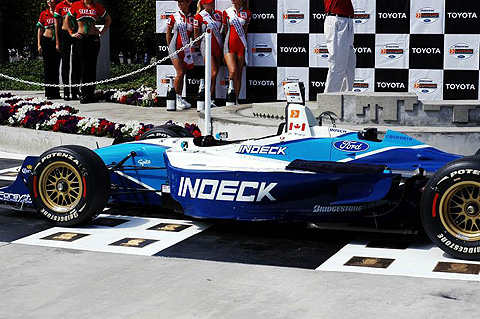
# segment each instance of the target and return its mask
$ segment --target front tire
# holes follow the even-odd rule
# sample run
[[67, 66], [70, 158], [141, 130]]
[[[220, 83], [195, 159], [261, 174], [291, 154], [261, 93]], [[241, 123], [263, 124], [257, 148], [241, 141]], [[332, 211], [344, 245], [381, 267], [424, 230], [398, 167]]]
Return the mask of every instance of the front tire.
[[471, 156], [454, 161], [446, 165], [433, 176], [426, 185], [421, 204], [421, 218], [426, 232], [430, 238], [436, 245], [449, 254], [457, 258], [473, 260], [480, 260], [480, 162], [478, 158]]
[[33, 204], [42, 215], [59, 226], [71, 226], [85, 223], [103, 211], [108, 201], [110, 189], [110, 175], [105, 165], [99, 156], [91, 150], [81, 146], [69, 145], [53, 148], [43, 153], [38, 159], [33, 168], [29, 184], [29, 188]]

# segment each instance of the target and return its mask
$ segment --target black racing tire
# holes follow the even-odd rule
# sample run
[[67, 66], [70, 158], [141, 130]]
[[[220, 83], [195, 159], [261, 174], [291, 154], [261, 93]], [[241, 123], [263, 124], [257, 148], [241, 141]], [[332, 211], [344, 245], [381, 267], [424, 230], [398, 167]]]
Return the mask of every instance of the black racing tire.
[[93, 151], [82, 146], [72, 145], [67, 145], [53, 148], [43, 153], [38, 159], [34, 166], [29, 182], [29, 189], [33, 204], [38, 211], [46, 218], [59, 226], [71, 226], [78, 225], [88, 222], [95, 216], [101, 213], [107, 204], [109, 197], [111, 185], [109, 172], [101, 158]]
[[426, 233], [437, 246], [455, 258], [471, 260], [480, 260], [480, 160], [475, 155], [456, 160], [446, 165], [434, 174], [425, 187], [421, 203], [421, 218]]
[[191, 133], [183, 127], [179, 126], [175, 124], [163, 124], [165, 125], [156, 126], [144, 133], [139, 139], [140, 140], [150, 139], [154, 138], [158, 138], [181, 137], [194, 137]]

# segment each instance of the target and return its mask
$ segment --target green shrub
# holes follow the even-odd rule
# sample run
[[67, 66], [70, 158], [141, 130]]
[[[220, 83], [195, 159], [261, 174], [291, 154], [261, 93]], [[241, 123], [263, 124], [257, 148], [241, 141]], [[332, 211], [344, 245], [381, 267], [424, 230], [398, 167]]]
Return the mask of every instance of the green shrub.
[[[43, 83], [44, 81], [43, 62], [39, 60], [25, 60], [23, 61], [7, 63], [0, 64], [0, 73], [10, 76], [18, 78], [24, 80]], [[5, 79], [0, 77], [0, 90], [43, 90], [43, 88], [39, 86], [34, 86], [13, 81]]]
[[[21, 79], [30, 81], [43, 83], [43, 62], [40, 60], [34, 60], [32, 61], [23, 61], [0, 64], [0, 73]], [[143, 85], [153, 88], [156, 88], [155, 66], [148, 70], [120, 81], [108, 83], [97, 87], [99, 89], [107, 90], [108, 89], [127, 89], [132, 88], [136, 89]], [[0, 77], [0, 90], [43, 90], [43, 87], [29, 85], [5, 79]], [[115, 77], [125, 74], [127, 74], [144, 66], [139, 64], [119, 65], [111, 64], [111, 77]]]

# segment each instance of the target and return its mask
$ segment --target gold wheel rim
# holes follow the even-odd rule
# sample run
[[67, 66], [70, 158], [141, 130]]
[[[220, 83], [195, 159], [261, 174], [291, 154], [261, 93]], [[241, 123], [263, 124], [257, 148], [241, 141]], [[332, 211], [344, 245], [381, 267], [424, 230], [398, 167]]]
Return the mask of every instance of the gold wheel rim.
[[63, 162], [56, 162], [48, 165], [39, 176], [39, 194], [42, 201], [48, 209], [56, 213], [66, 213], [70, 211], [78, 204], [82, 197], [83, 189], [82, 179], [79, 173], [71, 164]]
[[475, 241], [480, 240], [480, 183], [471, 181], [465, 181], [452, 186], [443, 194], [439, 207], [441, 221], [447, 231], [457, 238], [467, 241]]

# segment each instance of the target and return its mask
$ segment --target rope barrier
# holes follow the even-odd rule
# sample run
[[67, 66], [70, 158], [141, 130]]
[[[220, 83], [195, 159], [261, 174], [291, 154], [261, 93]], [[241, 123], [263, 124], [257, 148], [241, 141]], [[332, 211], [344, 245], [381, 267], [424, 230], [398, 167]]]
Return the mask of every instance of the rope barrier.
[[69, 85], [61, 84], [49, 84], [30, 81], [17, 78], [13, 77], [0, 73], [0, 77], [10, 80], [26, 84], [39, 86], [46, 87], [56, 87], [61, 88], [68, 87], [70, 88], [75, 87], [79, 87], [97, 85], [103, 84], [116, 81], [142, 72], [155, 66], [165, 61], [175, 55], [183, 51], [187, 48], [191, 48], [195, 43], [200, 41], [205, 35], [205, 33], [195, 39], [185, 46], [179, 49], [167, 56], [162, 59], [142, 68], [136, 70], [127, 74], [122, 75], [112, 78], [89, 83], [75, 84], [67, 84]]

